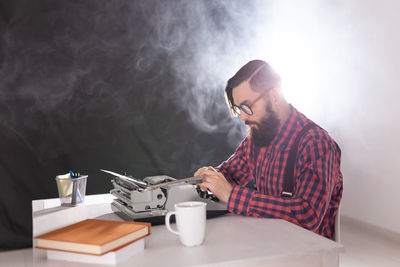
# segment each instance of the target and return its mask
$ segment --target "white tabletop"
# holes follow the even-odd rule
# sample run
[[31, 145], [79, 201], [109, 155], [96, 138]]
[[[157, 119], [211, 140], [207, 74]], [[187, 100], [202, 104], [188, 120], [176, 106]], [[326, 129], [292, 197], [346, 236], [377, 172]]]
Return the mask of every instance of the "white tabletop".
[[[181, 245], [177, 236], [167, 231], [166, 227], [162, 225], [152, 227], [152, 234], [146, 238], [145, 250], [135, 255], [130, 259], [120, 264], [120, 266], [264, 266], [339, 266], [339, 253], [343, 251], [343, 246], [337, 243], [283, 220], [246, 217], [231, 214], [207, 220], [206, 238], [201, 246], [190, 248]], [[55, 228], [55, 222], [60, 223], [59, 216], [70, 215], [69, 212], [78, 211], [77, 217], [82, 218], [85, 209], [90, 209], [89, 216], [96, 214], [99, 218], [121, 220], [118, 216], [108, 210], [109, 202], [113, 199], [106, 195], [97, 198], [105, 202], [102, 206], [97, 203], [89, 204], [90, 200], [85, 206], [69, 208], [69, 210], [50, 208], [55, 214], [38, 210], [33, 212], [41, 218], [40, 224], [48, 222], [49, 228]], [[10, 264], [14, 266], [71, 266], [70, 262], [52, 261], [46, 260], [44, 251], [36, 249], [20, 250], [0, 253], [0, 262]], [[33, 216], [34, 235], [42, 233], [44, 226], [37, 226], [37, 216]], [[74, 266], [94, 266], [86, 264], [73, 263]], [[98, 215], [101, 209], [105, 211], [102, 215]], [[67, 221], [72, 221], [72, 215]]]

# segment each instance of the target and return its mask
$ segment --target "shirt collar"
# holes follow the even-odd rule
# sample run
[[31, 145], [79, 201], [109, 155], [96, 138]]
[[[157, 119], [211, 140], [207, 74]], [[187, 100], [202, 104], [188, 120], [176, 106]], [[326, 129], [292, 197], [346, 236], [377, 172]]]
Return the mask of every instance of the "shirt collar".
[[290, 141], [303, 127], [307, 124], [308, 120], [306, 117], [290, 104], [289, 103], [291, 110], [290, 114], [288, 118], [281, 128], [277, 135], [273, 140], [271, 143], [271, 146], [276, 149], [281, 149], [285, 148]]

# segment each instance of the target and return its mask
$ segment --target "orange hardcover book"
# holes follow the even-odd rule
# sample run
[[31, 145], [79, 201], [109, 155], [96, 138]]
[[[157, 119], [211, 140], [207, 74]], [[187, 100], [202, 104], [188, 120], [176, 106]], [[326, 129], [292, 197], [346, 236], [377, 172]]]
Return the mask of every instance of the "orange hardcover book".
[[89, 254], [100, 255], [135, 241], [151, 234], [151, 223], [118, 221], [91, 219], [87, 219], [58, 229], [35, 237], [37, 242], [36, 245], [37, 248], [58, 250]]

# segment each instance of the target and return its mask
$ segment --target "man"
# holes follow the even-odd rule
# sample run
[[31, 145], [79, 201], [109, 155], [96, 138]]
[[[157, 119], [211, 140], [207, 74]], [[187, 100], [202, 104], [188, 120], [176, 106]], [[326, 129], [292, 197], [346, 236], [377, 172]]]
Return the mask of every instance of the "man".
[[[334, 223], [340, 202], [343, 188], [343, 180], [340, 168], [341, 152], [338, 146], [328, 133], [303, 115], [285, 100], [280, 89], [280, 78], [265, 61], [253, 60], [246, 64], [228, 81], [225, 91], [228, 104], [233, 115], [240, 115], [241, 120], [249, 127], [249, 133], [239, 146], [233, 155], [215, 169], [211, 167], [203, 167], [197, 170], [195, 174], [203, 176], [203, 181], [199, 185], [202, 190], [208, 189], [223, 202], [227, 203], [227, 207], [230, 212], [247, 216], [274, 218], [279, 218], [287, 220], [328, 238], [332, 238], [334, 234]], [[247, 186], [251, 181], [254, 186]]]

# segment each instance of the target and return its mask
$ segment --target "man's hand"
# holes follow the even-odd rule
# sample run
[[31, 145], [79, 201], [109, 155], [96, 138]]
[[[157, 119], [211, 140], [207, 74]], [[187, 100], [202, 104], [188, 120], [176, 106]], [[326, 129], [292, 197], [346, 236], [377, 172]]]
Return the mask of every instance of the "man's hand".
[[232, 190], [232, 186], [230, 184], [221, 173], [216, 171], [213, 167], [202, 167], [196, 171], [194, 175], [203, 177], [203, 182], [197, 185], [204, 191], [209, 190], [222, 202], [227, 203], [229, 199]]

